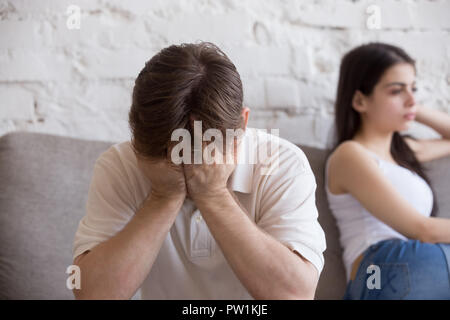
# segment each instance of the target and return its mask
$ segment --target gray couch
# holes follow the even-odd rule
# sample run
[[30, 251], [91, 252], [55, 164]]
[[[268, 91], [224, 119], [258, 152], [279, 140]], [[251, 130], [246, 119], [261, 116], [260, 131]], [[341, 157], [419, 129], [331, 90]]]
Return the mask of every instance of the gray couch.
[[[97, 157], [113, 143], [110, 142], [89, 141], [44, 134], [16, 132], [0, 137], [0, 299], [73, 299], [72, 292], [66, 288], [66, 268], [72, 264], [72, 241], [79, 221], [84, 214], [85, 205], [94, 162]], [[317, 179], [317, 204], [319, 212], [319, 220], [326, 233], [327, 241], [327, 249], [325, 253], [325, 267], [320, 279], [316, 295], [316, 299], [341, 299], [345, 289], [345, 278], [338, 232], [334, 219], [330, 213], [323, 188], [324, 167], [327, 151], [309, 147], [301, 147], [307, 156]], [[429, 174], [436, 190], [440, 208], [440, 216], [450, 217], [450, 196], [447, 188], [450, 186], [450, 157], [429, 163]]]

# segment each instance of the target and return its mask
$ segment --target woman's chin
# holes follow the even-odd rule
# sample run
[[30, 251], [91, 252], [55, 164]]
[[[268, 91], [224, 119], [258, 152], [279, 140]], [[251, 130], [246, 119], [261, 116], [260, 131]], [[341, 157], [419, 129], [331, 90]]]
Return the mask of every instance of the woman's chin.
[[406, 131], [410, 129], [411, 125], [411, 121], [407, 121], [409, 122], [406, 122], [400, 127], [398, 131]]

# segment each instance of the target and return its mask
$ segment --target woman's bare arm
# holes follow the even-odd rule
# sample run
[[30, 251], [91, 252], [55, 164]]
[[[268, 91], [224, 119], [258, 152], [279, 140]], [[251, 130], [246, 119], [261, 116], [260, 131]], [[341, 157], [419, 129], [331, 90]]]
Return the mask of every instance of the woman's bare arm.
[[434, 243], [439, 242], [450, 243], [450, 219], [426, 217], [421, 214], [401, 195], [384, 175], [379, 168], [373, 159], [359, 143], [353, 141], [349, 141], [340, 145], [331, 158], [329, 170], [330, 174], [329, 181], [335, 185], [339, 186], [339, 189], [351, 194], [374, 216], [408, 238]]
[[450, 115], [441, 111], [423, 106], [419, 106], [417, 114], [416, 121], [425, 125], [433, 129], [441, 135], [442, 139], [430, 139], [416, 140], [409, 138], [406, 139], [407, 143], [415, 153], [420, 162], [425, 162], [444, 157], [450, 155]]

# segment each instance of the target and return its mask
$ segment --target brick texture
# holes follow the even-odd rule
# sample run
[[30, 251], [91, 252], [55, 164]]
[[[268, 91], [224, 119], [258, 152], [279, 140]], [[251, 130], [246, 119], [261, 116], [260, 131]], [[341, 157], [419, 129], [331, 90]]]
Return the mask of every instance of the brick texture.
[[[89, 139], [122, 141], [129, 138], [127, 119], [134, 79], [147, 60], [167, 45], [201, 40], [215, 42], [233, 60], [243, 78], [245, 105], [251, 108], [249, 126], [280, 130], [280, 135], [294, 142], [324, 148], [329, 142], [333, 119], [333, 105], [341, 56], [354, 46], [371, 41], [383, 41], [401, 46], [417, 60], [419, 96], [422, 103], [450, 112], [450, 0], [359, 0], [321, 0], [317, 1], [295, 0], [222, 0], [214, 1], [182, 0], [0, 0], [0, 135], [17, 130], [44, 132]], [[68, 16], [67, 9], [71, 4], [80, 7], [80, 29], [68, 29], [67, 24]], [[370, 5], [376, 5], [380, 14], [380, 29], [368, 29], [367, 22], [371, 14], [366, 11]], [[431, 137], [434, 133], [419, 126], [413, 126], [412, 131], [420, 137]]]

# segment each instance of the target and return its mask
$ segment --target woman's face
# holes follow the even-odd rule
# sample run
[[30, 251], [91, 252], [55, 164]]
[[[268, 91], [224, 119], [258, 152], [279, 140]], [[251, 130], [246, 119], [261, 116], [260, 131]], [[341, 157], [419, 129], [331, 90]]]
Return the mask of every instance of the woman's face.
[[405, 63], [400, 63], [388, 68], [374, 88], [370, 96], [364, 98], [365, 107], [362, 116], [368, 121], [381, 130], [386, 131], [402, 131], [408, 129], [410, 123], [414, 120], [417, 108], [414, 94], [416, 90], [415, 79], [415, 70], [412, 65]]

